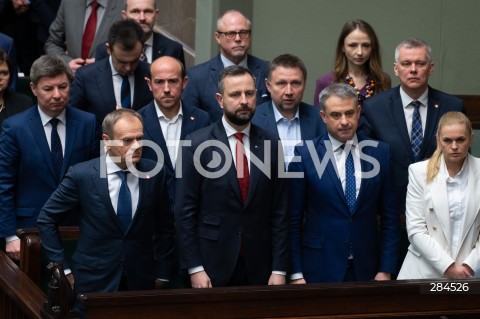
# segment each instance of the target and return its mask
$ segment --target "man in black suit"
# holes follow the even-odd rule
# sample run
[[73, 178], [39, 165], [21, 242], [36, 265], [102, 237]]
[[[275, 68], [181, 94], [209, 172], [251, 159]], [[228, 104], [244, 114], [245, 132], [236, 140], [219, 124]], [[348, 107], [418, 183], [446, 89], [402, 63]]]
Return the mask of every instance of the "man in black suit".
[[152, 95], [145, 80], [149, 73], [149, 64], [138, 60], [142, 53], [144, 40], [144, 33], [139, 24], [131, 20], [121, 20], [111, 26], [108, 41], [108, 50], [111, 58], [101, 60], [78, 69], [72, 85], [70, 105], [95, 114], [100, 124], [108, 113], [120, 107], [138, 110], [153, 99]]
[[[159, 11], [156, 6], [156, 0], [126, 0], [124, 10], [122, 10], [122, 16], [126, 19], [132, 19], [139, 23], [145, 33], [145, 43], [143, 55], [140, 58], [145, 62], [152, 63], [156, 58], [164, 56], [169, 56], [174, 57], [181, 61], [181, 63], [185, 65], [184, 52], [181, 44], [159, 33], [154, 31], [155, 22]], [[97, 47], [95, 59], [98, 60], [108, 57], [106, 46], [101, 44]]]
[[102, 126], [102, 137], [107, 151], [105, 156], [75, 165], [70, 168], [61, 183], [42, 209], [38, 219], [41, 241], [50, 262], [61, 263], [69, 269], [58, 229], [59, 222], [75, 207], [80, 207], [79, 220], [80, 233], [73, 259], [73, 267], [67, 277], [77, 293], [96, 292], [100, 291], [107, 292], [122, 290], [138, 290], [159, 288], [169, 279], [172, 271], [174, 234], [173, 219], [169, 205], [164, 173], [155, 162], [142, 158], [141, 142], [143, 135], [142, 117], [130, 109], [118, 109], [107, 115]]
[[405, 204], [408, 179], [408, 165], [429, 158], [436, 149], [436, 135], [438, 121], [443, 114], [450, 111], [459, 111], [464, 112], [463, 102], [458, 98], [432, 88], [428, 84], [428, 80], [434, 69], [435, 64], [432, 60], [431, 47], [421, 39], [411, 38], [400, 43], [395, 50], [394, 72], [401, 82], [399, 86], [383, 92], [365, 101], [358, 133], [389, 143], [392, 156], [394, 170], [396, 177], [399, 214], [405, 214]]
[[[152, 141], [155, 145], [160, 147], [160, 150], [163, 155], [163, 162], [168, 178], [167, 183], [172, 203], [174, 199], [174, 186], [173, 179], [177, 156], [181, 140], [184, 140], [186, 136], [194, 131], [209, 125], [210, 123], [209, 115], [204, 111], [192, 106], [182, 103], [181, 99], [181, 95], [187, 82], [184, 66], [180, 61], [172, 57], [166, 56], [157, 59], [153, 62], [150, 68], [150, 77], [147, 81], [149, 87], [153, 94], [154, 100], [137, 112], [143, 117], [144, 125], [144, 140]], [[143, 149], [143, 157], [156, 161], [159, 161], [159, 150], [147, 145]]]
[[221, 72], [218, 85], [220, 93], [215, 96], [225, 115], [217, 122], [190, 135], [187, 139], [192, 144], [182, 148], [182, 158], [181, 177], [177, 172], [175, 206], [175, 214], [180, 260], [180, 267], [190, 275], [190, 280], [192, 288], [203, 288], [215, 286], [285, 284], [285, 276], [289, 260], [287, 197], [286, 180], [278, 177], [279, 154], [277, 145], [278, 140], [273, 135], [250, 123], [256, 107], [255, 84], [251, 71], [241, 66], [229, 66]]

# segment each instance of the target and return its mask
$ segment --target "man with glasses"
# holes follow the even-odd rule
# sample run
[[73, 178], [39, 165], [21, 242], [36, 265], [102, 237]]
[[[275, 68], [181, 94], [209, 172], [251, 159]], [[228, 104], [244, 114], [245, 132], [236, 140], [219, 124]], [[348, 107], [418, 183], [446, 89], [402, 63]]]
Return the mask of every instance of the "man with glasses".
[[222, 116], [222, 111], [215, 97], [218, 90], [217, 83], [220, 72], [226, 67], [233, 65], [240, 65], [249, 68], [254, 75], [257, 89], [256, 95], [258, 105], [271, 99], [268, 91], [264, 82], [267, 72], [268, 62], [260, 59], [248, 54], [251, 42], [251, 23], [241, 12], [234, 10], [228, 10], [217, 21], [217, 28], [215, 33], [215, 37], [220, 49], [220, 53], [212, 59], [204, 63], [191, 68], [186, 72], [189, 79], [188, 84], [182, 96], [182, 101], [186, 104], [198, 107], [209, 113], [212, 122], [219, 120]]
[[[154, 0], [126, 0], [124, 10], [122, 10], [122, 17], [125, 19], [132, 19], [139, 23], [145, 34], [145, 43], [143, 52], [140, 59], [145, 62], [151, 63], [156, 59], [163, 56], [170, 56], [176, 58], [185, 65], [184, 52], [181, 44], [168, 38], [160, 33], [154, 31], [155, 22], [159, 11]], [[98, 60], [108, 57], [108, 54], [106, 44], [100, 44], [96, 50], [95, 58]]]

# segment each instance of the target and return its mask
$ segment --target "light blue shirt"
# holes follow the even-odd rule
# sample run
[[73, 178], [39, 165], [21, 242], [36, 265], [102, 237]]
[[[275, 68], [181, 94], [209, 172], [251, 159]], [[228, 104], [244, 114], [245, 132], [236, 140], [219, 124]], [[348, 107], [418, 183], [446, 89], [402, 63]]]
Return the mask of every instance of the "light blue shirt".
[[302, 141], [301, 134], [299, 114], [298, 108], [295, 115], [292, 119], [285, 118], [278, 110], [273, 101], [272, 102], [274, 115], [278, 133], [282, 143], [284, 155], [285, 166], [287, 169], [290, 162], [294, 156], [294, 149], [297, 144]]

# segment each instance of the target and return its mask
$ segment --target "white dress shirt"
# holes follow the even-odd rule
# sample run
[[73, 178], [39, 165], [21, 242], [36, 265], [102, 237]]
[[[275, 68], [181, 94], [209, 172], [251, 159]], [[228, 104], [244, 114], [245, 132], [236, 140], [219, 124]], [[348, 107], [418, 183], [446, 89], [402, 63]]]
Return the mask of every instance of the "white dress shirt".
[[426, 120], [427, 116], [428, 94], [428, 89], [416, 100], [413, 99], [404, 92], [400, 86], [400, 94], [402, 102], [409, 137], [411, 137], [411, 134], [413, 118], [414, 108], [411, 102], [418, 101], [422, 104], [419, 108], [419, 112], [421, 117], [423, 136], [425, 132]]
[[225, 68], [229, 66], [235, 65], [239, 65], [248, 68], [248, 62], [247, 64], [248, 56], [246, 56], [240, 63], [236, 64], [231, 61], [228, 59], [222, 54], [221, 53], [220, 57], [224, 67]]
[[281, 140], [284, 154], [285, 167], [288, 169], [288, 165], [294, 156], [295, 145], [301, 142], [301, 134], [299, 114], [298, 108], [295, 115], [292, 119], [285, 118], [278, 110], [273, 101], [272, 102], [274, 115], [278, 133]]
[[[334, 155], [336, 162], [337, 173], [341, 183], [343, 191], [345, 192], [346, 182], [346, 171], [345, 167], [346, 159], [348, 155], [347, 150], [347, 145], [342, 150], [343, 143], [335, 139], [329, 134], [329, 138], [332, 144], [332, 148], [334, 151]], [[352, 141], [347, 142], [347, 144], [352, 143], [351, 148], [352, 155], [354, 162], [355, 173], [356, 187], [356, 198], [358, 195], [361, 183], [361, 167], [357, 136], [355, 135]]]
[[182, 103], [180, 101], [180, 106], [179, 111], [176, 116], [170, 119], [165, 116], [158, 106], [157, 102], [154, 101], [156, 113], [160, 124], [163, 136], [167, 145], [168, 153], [174, 169], [175, 169], [176, 160], [180, 141], [182, 125], [183, 117]]

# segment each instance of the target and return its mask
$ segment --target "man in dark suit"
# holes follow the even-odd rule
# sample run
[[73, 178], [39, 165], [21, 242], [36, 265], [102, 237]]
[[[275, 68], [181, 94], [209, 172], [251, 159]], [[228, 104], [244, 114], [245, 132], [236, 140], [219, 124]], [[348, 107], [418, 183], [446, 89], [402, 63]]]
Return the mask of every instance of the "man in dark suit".
[[271, 99], [270, 98], [264, 80], [267, 74], [268, 62], [260, 59], [248, 54], [251, 42], [251, 23], [241, 12], [234, 10], [229, 10], [222, 15], [217, 21], [217, 29], [215, 33], [215, 38], [220, 48], [220, 52], [217, 56], [210, 60], [187, 70], [187, 74], [189, 81], [182, 96], [184, 103], [198, 107], [209, 113], [212, 122], [216, 121], [222, 117], [222, 110], [215, 99], [215, 95], [218, 91], [217, 84], [220, 72], [226, 67], [232, 65], [241, 65], [249, 68], [255, 76], [257, 103], [258, 105]]
[[190, 135], [187, 139], [192, 144], [182, 148], [182, 167], [177, 169], [175, 204], [175, 216], [181, 268], [190, 275], [190, 280], [192, 288], [203, 288], [215, 286], [284, 284], [288, 263], [288, 225], [286, 180], [278, 177], [279, 154], [275, 137], [266, 131], [250, 123], [256, 103], [254, 75], [246, 68], [241, 66], [231, 66], [224, 69], [220, 75], [218, 88], [217, 100], [225, 115], [217, 122]]
[[[59, 55], [69, 64], [74, 76], [76, 73], [77, 69], [87, 64], [91, 64], [95, 61], [94, 57], [95, 49], [98, 45], [106, 41], [109, 30], [113, 23], [121, 19], [120, 14], [124, 4], [124, 0], [62, 0], [55, 19], [50, 25], [49, 36], [45, 44], [45, 53]], [[82, 51], [84, 31], [86, 25], [91, 14], [94, 3], [98, 4], [96, 11], [97, 22], [96, 23], [96, 29], [93, 40], [87, 54], [83, 55]]]
[[[157, 9], [155, 0], [126, 0], [124, 10], [122, 10], [122, 16], [126, 19], [132, 19], [139, 23], [145, 33], [145, 44], [143, 54], [140, 59], [145, 62], [150, 63], [156, 59], [163, 56], [169, 56], [174, 57], [181, 61], [181, 63], [185, 65], [185, 61], [183, 48], [181, 44], [159, 33], [154, 31], [155, 22], [159, 10]], [[97, 48], [95, 56], [96, 60], [99, 60], [108, 57], [108, 53], [105, 44], [100, 44]]]
[[[434, 69], [435, 65], [432, 59], [430, 46], [420, 39], [412, 38], [404, 41], [398, 45], [395, 51], [395, 58], [394, 71], [400, 82], [399, 86], [383, 92], [365, 101], [359, 129], [360, 133], [385, 142], [389, 144], [392, 153], [393, 163], [397, 185], [399, 214], [405, 214], [405, 204], [408, 179], [408, 168], [410, 164], [429, 158], [436, 149], [436, 135], [438, 121], [443, 114], [450, 111], [459, 111], [464, 112], [464, 105], [460, 99], [429, 87], [428, 80]], [[417, 138], [412, 139], [412, 130], [415, 134], [416, 129], [420, 133]], [[418, 107], [414, 106], [418, 101]]]
[[[150, 77], [147, 82], [149, 87], [153, 94], [154, 100], [137, 112], [143, 117], [144, 127], [144, 140], [152, 141], [155, 145], [160, 147], [163, 162], [168, 178], [167, 182], [170, 197], [173, 203], [174, 197], [174, 184], [173, 180], [177, 156], [181, 141], [185, 139], [186, 136], [194, 131], [209, 125], [210, 121], [207, 113], [195, 107], [184, 104], [181, 100], [181, 95], [188, 80], [185, 73], [185, 69], [182, 63], [173, 57], [165, 56], [157, 59], [153, 62], [150, 68]], [[155, 161], [159, 161], [158, 150], [147, 146], [143, 150], [143, 157]]]
[[71, 72], [68, 66], [61, 58], [54, 56], [42, 56], [33, 63], [30, 76], [31, 80], [31, 88], [38, 101], [38, 106], [32, 107], [21, 113], [8, 118], [3, 122], [3, 131], [0, 138], [0, 238], [6, 237], [7, 243], [6, 250], [10, 257], [19, 260], [20, 244], [15, 235], [16, 229], [26, 227], [34, 227], [41, 208], [56, 188], [70, 165], [96, 157], [99, 153], [98, 132], [95, 117], [91, 114], [67, 106], [70, 88]]
[[173, 219], [168, 202], [164, 171], [159, 169], [157, 163], [141, 158], [142, 152], [141, 144], [143, 129], [141, 116], [129, 109], [118, 109], [106, 116], [102, 126], [102, 137], [107, 151], [105, 156], [72, 166], [61, 183], [44, 206], [38, 218], [38, 223], [42, 244], [50, 261], [68, 266], [58, 228], [59, 222], [71, 213], [73, 207], [80, 206], [79, 221], [80, 233], [73, 259], [73, 267], [67, 277], [77, 293], [152, 289], [163, 286], [163, 282], [169, 279], [172, 270], [173, 234]]
[[[295, 154], [300, 158], [289, 165], [289, 174], [296, 178], [289, 179], [289, 205], [291, 229], [292, 270], [291, 283], [306, 283], [379, 280], [389, 280], [397, 268], [399, 232], [399, 219], [395, 205], [396, 195], [388, 145], [355, 134], [361, 110], [356, 92], [349, 84], [335, 83], [324, 89], [320, 96], [321, 115], [329, 133], [296, 147]], [[380, 237], [377, 232], [377, 216], [381, 217]]]
[[294, 146], [303, 140], [310, 140], [324, 134], [326, 131], [325, 125], [321, 119], [317, 109], [312, 106], [302, 102], [307, 76], [307, 70], [302, 60], [295, 56], [290, 54], [284, 54], [275, 58], [269, 65], [268, 77], [265, 81], [273, 101], [265, 102], [257, 107], [252, 123], [269, 131], [282, 140], [286, 168], [294, 154]]
[[72, 84], [72, 89], [70, 105], [95, 114], [100, 124], [106, 115], [118, 107], [130, 108], [137, 110], [151, 101], [153, 97], [145, 80], [149, 73], [148, 64], [138, 60], [143, 50], [144, 33], [139, 24], [131, 20], [121, 20], [112, 25], [109, 33], [108, 48], [111, 58], [101, 60], [78, 70]]

